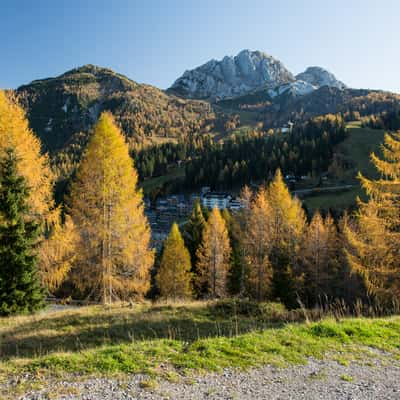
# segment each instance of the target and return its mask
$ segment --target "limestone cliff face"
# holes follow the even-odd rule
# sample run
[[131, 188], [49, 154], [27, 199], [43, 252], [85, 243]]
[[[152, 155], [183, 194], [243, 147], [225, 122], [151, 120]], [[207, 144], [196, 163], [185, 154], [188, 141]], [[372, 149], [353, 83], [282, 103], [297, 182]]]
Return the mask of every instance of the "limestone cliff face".
[[223, 98], [239, 96], [261, 88], [272, 88], [295, 81], [293, 74], [287, 70], [283, 63], [269, 55], [259, 51], [254, 51], [244, 50], [234, 57], [226, 56], [220, 61], [212, 60], [201, 66], [192, 70], [186, 72], [179, 78], [175, 81], [170, 90], [188, 98], [209, 99]]

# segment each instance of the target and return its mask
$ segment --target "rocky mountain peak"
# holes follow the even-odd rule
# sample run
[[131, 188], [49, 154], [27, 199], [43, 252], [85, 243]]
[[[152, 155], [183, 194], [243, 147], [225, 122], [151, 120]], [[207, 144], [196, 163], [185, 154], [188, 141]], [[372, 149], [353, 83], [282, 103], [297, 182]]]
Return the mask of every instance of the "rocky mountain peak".
[[296, 80], [307, 82], [316, 88], [319, 88], [325, 86], [335, 87], [341, 89], [347, 88], [345, 84], [337, 79], [333, 74], [325, 69], [315, 66], [311, 66], [313, 67], [308, 67], [305, 71], [297, 75], [296, 76]]
[[261, 88], [271, 88], [294, 81], [295, 80], [291, 72], [286, 69], [282, 62], [267, 54], [259, 51], [251, 51], [246, 49], [241, 51], [235, 56], [226, 56], [221, 60], [212, 60], [195, 69], [187, 71], [179, 78], [175, 82], [169, 90], [190, 98], [206, 98], [211, 99], [233, 97], [245, 94]]

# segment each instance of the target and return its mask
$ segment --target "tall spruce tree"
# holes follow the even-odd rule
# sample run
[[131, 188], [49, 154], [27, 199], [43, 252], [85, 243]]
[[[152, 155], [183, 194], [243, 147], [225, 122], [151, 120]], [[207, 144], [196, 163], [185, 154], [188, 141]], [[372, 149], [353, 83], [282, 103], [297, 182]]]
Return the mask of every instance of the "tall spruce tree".
[[178, 299], [189, 298], [192, 296], [192, 289], [191, 284], [192, 278], [190, 258], [190, 254], [185, 246], [177, 224], [175, 222], [172, 226], [169, 236], [164, 243], [162, 256], [160, 266], [156, 276], [156, 281], [162, 297], [166, 298], [170, 298], [174, 300]]
[[191, 263], [193, 268], [193, 272], [196, 273], [195, 269], [197, 262], [197, 258], [196, 253], [201, 243], [202, 239], [202, 234], [206, 223], [201, 206], [199, 201], [196, 201], [193, 208], [191, 216], [188, 222], [185, 227], [184, 234], [184, 238], [186, 246], [189, 251], [191, 258]]
[[76, 179], [72, 186], [70, 199], [72, 218], [79, 232], [79, 242], [77, 255], [72, 272], [72, 277], [77, 286], [93, 298], [104, 303], [127, 299], [144, 297], [150, 286], [150, 272], [154, 259], [153, 251], [149, 249], [150, 237], [150, 228], [144, 213], [141, 191], [136, 189], [137, 175], [124, 137], [116, 125], [113, 116], [106, 112], [101, 114], [78, 170]]
[[347, 224], [344, 229], [348, 245], [347, 250], [348, 260], [353, 271], [362, 275], [369, 294], [377, 298], [382, 302], [392, 303], [393, 299], [398, 299], [400, 295], [400, 260], [399, 256], [400, 240], [400, 132], [385, 135], [382, 148], [383, 160], [374, 154], [371, 155], [372, 161], [380, 174], [380, 178], [373, 180], [359, 175], [362, 185], [370, 199], [366, 202], [358, 200], [359, 208], [355, 216], [355, 224]]
[[242, 190], [240, 196], [240, 201], [243, 207], [238, 215], [236, 215], [233, 232], [237, 245], [233, 250], [236, 261], [231, 270], [230, 281], [231, 290], [234, 294], [238, 294], [242, 296], [246, 295], [246, 289], [248, 278], [248, 251], [246, 239], [250, 226], [250, 221], [252, 202], [254, 194], [248, 186], [245, 186]]
[[35, 251], [35, 247], [40, 230], [40, 225], [31, 216], [28, 204], [29, 192], [25, 179], [17, 171], [17, 161], [15, 150], [8, 148], [0, 165], [0, 315], [7, 315], [32, 312], [44, 306], [44, 293], [40, 285], [37, 267], [37, 257]]

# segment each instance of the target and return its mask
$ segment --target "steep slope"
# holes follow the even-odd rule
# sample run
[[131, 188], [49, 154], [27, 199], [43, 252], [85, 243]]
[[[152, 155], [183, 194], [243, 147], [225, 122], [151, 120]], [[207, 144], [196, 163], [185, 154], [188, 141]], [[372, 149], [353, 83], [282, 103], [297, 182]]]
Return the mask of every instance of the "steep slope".
[[185, 72], [182, 77], [178, 78], [169, 90], [180, 95], [188, 98], [211, 99], [223, 98], [239, 96], [261, 88], [271, 88], [294, 81], [293, 75], [285, 67], [282, 62], [265, 53], [258, 51], [244, 50], [234, 57], [226, 56], [220, 61], [212, 60], [201, 66], [192, 70]]
[[212, 126], [215, 116], [209, 104], [205, 102], [183, 99], [168, 95], [162, 91], [149, 85], [139, 84], [111, 70], [91, 65], [87, 65], [67, 72], [57, 77], [34, 81], [30, 84], [18, 88], [16, 92], [26, 110], [32, 128], [38, 134], [48, 151], [53, 152], [59, 151], [72, 142], [79, 142], [76, 138], [82, 138], [81, 132], [87, 132], [103, 110], [110, 110], [115, 116], [132, 145], [148, 140], [152, 141], [158, 138], [175, 138], [208, 129]]

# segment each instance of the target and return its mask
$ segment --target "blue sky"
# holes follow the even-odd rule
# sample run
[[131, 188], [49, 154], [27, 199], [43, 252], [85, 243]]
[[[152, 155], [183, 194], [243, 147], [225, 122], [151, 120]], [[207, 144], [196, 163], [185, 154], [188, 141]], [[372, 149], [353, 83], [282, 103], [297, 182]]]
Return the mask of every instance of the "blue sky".
[[400, 0], [337, 0], [331, 1], [317, 0], [241, 0], [185, 0], [140, 0], [0, 0], [0, 87], [11, 88], [41, 78], [58, 75], [74, 67], [89, 63], [112, 68], [134, 80], [166, 88], [187, 69], [191, 69], [213, 58], [219, 59], [226, 55], [234, 55], [244, 48], [264, 51], [278, 58], [295, 74], [311, 65], [317, 65], [327, 68], [351, 87], [378, 88], [400, 92], [400, 53], [399, 49], [400, 27]]

